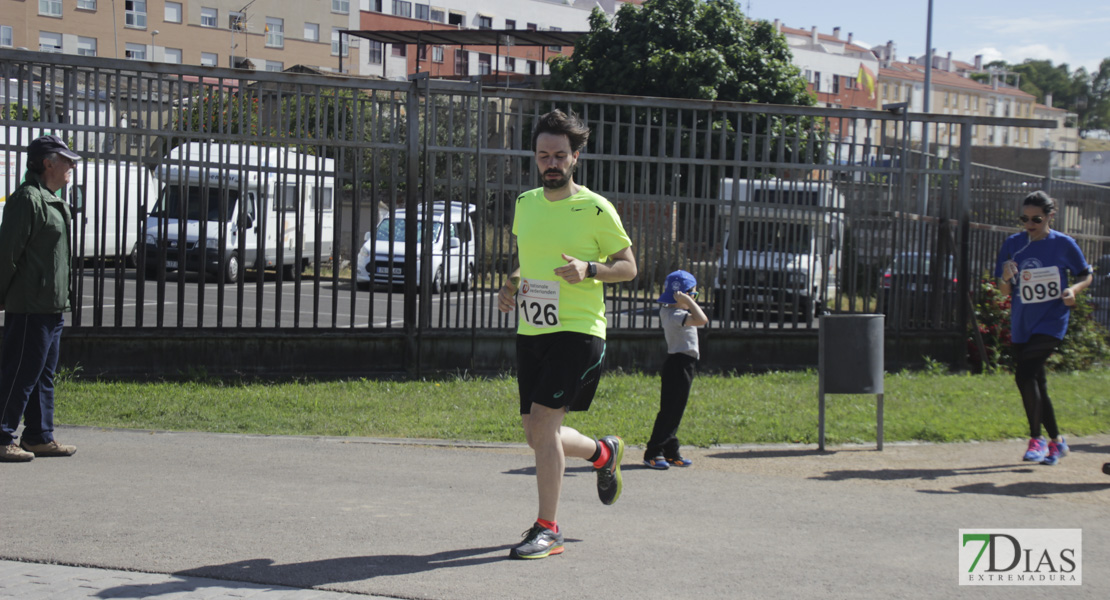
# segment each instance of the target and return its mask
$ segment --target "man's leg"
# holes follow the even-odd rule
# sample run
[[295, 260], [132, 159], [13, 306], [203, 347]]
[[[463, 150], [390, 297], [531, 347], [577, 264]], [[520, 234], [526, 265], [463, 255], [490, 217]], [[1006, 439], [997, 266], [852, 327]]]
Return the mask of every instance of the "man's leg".
[[22, 441], [25, 446], [48, 444], [53, 441], [55, 397], [54, 390], [54, 380], [59, 358], [60, 342], [63, 325], [63, 315], [33, 315], [32, 320], [40, 323], [34, 330], [41, 336], [41, 342], [46, 350], [37, 381], [29, 397], [24, 416], [25, 425], [22, 437]]
[[562, 425], [566, 413], [566, 409], [556, 409], [533, 403], [530, 414], [522, 415], [522, 420], [529, 446], [534, 450], [536, 465], [537, 487], [539, 498], [538, 518], [552, 522], [556, 521], [562, 481], [565, 470], [565, 460], [567, 456], [588, 459], [594, 454], [597, 448], [597, 442], [573, 429]]
[[42, 346], [41, 332], [35, 331], [35, 324], [31, 319], [32, 315], [6, 313], [0, 364], [0, 438], [0, 445], [7, 445], [12, 443], [31, 396], [37, 385], [39, 376], [46, 360], [46, 348]]

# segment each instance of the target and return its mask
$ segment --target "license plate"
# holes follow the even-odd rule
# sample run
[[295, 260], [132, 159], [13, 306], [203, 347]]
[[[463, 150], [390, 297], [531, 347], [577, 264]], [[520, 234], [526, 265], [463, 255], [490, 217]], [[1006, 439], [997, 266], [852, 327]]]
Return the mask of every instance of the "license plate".
[[[387, 267], [380, 267], [376, 267], [376, 273], [382, 275], [386, 275], [390, 273], [390, 269]], [[402, 275], [402, 268], [396, 267], [392, 269], [392, 275]]]
[[165, 263], [167, 269], [174, 269], [178, 268], [178, 261], [167, 260]]

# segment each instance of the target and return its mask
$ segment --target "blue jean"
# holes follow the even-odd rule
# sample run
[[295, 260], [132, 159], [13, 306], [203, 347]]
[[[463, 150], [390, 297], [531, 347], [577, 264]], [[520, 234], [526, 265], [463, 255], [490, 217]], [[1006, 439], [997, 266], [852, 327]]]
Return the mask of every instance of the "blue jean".
[[0, 347], [0, 445], [5, 446], [13, 443], [21, 417], [25, 424], [23, 435], [24, 442], [33, 445], [53, 442], [54, 396], [54, 379], [59, 357], [60, 340], [64, 322], [63, 314], [16, 314], [5, 312], [3, 337]]

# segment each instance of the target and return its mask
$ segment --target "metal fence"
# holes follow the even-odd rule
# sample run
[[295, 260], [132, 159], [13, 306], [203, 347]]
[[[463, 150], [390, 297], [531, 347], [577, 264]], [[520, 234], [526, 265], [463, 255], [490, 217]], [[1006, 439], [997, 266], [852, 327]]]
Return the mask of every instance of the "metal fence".
[[822, 312], [884, 312], [888, 328], [900, 331], [963, 331], [979, 278], [990, 271], [1004, 237], [1016, 231], [1020, 200], [1031, 190], [1047, 189], [1063, 206], [1054, 227], [1076, 238], [1091, 263], [1110, 254], [1110, 190], [974, 165], [969, 160], [973, 130], [986, 127], [1019, 135], [1046, 122], [1030, 120], [586, 95], [500, 88], [419, 78], [402, 83], [307, 73], [271, 73], [57, 55], [0, 50], [0, 70], [5, 78], [0, 148], [6, 155], [5, 197], [25, 170], [22, 147], [43, 128], [58, 132], [86, 157], [74, 175], [76, 283], [72, 328], [356, 330], [513, 329], [515, 316], [498, 313], [494, 296], [513, 264], [512, 211], [516, 196], [538, 185], [529, 138], [535, 118], [554, 107], [575, 112], [593, 129], [575, 180], [613, 201], [630, 235], [641, 275], [632, 282], [608, 286], [609, 327], [620, 330], [657, 328], [656, 300], [666, 273], [682, 267], [697, 276], [713, 329], [779, 331], [811, 330]]

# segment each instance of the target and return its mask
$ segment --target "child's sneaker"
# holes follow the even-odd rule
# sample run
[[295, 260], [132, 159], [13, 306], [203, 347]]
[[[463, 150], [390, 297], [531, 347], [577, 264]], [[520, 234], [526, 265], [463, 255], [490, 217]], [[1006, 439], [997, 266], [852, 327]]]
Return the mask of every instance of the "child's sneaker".
[[1035, 438], [1030, 438], [1027, 451], [1024, 455], [1023, 460], [1033, 462], [1042, 462], [1045, 458], [1047, 451], [1047, 446], [1045, 438], [1043, 436]]
[[657, 457], [649, 458], [645, 457], [644, 462], [643, 460], [645, 466], [651, 469], [660, 470], [665, 470], [669, 468], [668, 462], [661, 456], [655, 456]]
[[675, 457], [670, 457], [666, 458], [667, 463], [671, 466], [678, 467], [689, 467], [693, 462], [689, 459], [685, 458], [680, 455], [676, 455]]
[[1068, 454], [1069, 450], [1065, 440], [1061, 437], [1060, 442], [1050, 441], [1048, 443], [1048, 450], [1047, 454], [1042, 462], [1042, 464], [1050, 466], [1058, 464], [1060, 458]]

